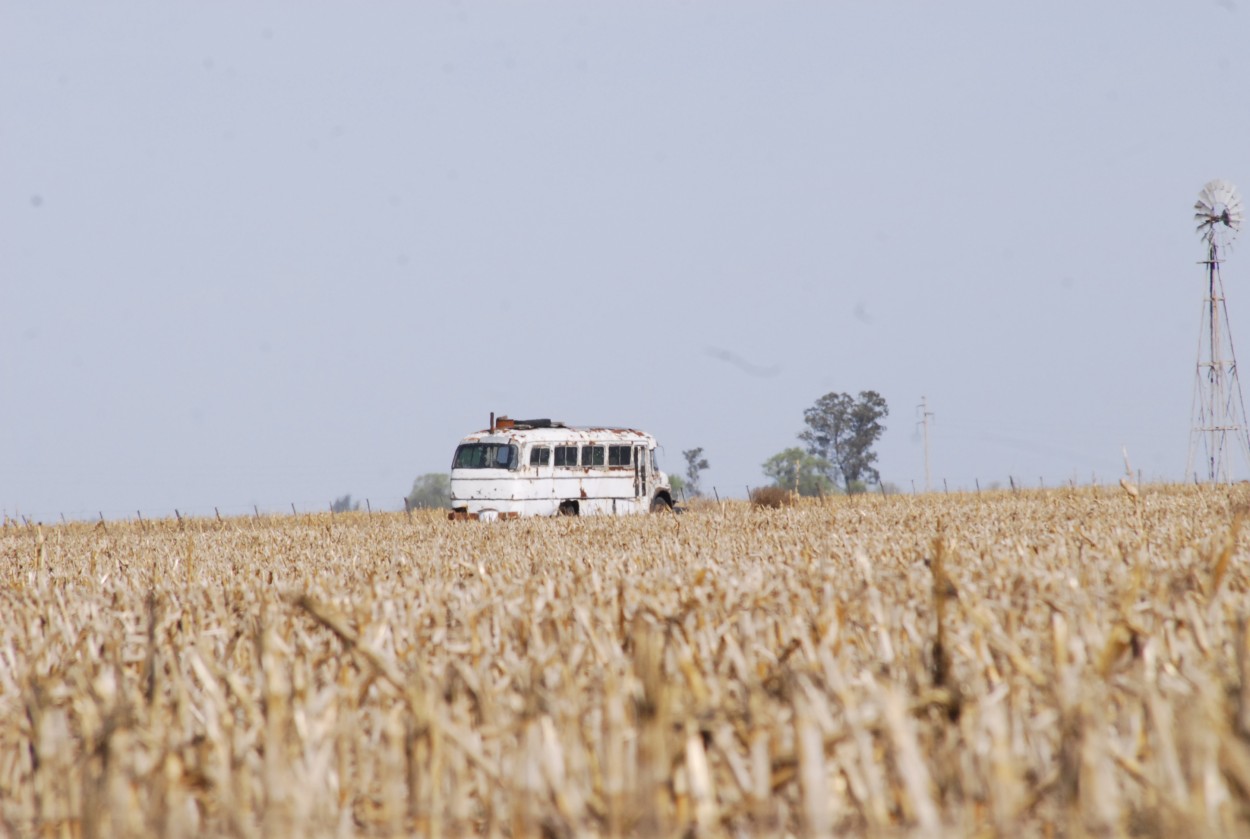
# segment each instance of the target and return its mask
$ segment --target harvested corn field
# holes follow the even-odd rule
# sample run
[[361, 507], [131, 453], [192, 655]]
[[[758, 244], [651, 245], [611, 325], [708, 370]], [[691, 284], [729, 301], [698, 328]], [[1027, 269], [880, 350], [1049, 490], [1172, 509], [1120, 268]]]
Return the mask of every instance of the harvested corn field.
[[453, 524], [433, 515], [340, 515], [36, 526], [9, 522], [0, 532], [0, 827], [12, 836], [562, 836], [1243, 835], [1250, 831], [1250, 576], [1240, 523], [1246, 488], [1145, 488], [1133, 495], [1117, 487], [1008, 493], [842, 498], [768, 510], [733, 502], [680, 515]]

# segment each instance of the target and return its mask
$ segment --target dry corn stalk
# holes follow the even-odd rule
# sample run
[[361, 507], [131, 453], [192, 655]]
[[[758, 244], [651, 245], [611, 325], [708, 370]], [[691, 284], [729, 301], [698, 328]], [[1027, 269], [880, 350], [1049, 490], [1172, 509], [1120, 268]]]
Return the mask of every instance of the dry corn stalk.
[[451, 523], [433, 515], [343, 515], [0, 527], [0, 748], [0, 832], [22, 835], [390, 836], [879, 835], [885, 833], [1130, 833], [1152, 824], [1179, 836], [1250, 832], [1250, 640], [1247, 573], [1237, 489], [1133, 486], [1133, 521], [1123, 521], [1125, 488], [800, 500], [779, 515], [738, 503], [670, 518]]

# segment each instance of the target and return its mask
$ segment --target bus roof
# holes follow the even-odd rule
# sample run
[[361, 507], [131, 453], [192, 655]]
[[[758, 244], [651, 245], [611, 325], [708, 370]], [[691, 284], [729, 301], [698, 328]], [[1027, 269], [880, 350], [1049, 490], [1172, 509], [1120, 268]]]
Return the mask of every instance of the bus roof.
[[629, 428], [600, 426], [575, 427], [557, 423], [535, 427], [520, 423], [510, 428], [487, 429], [465, 436], [460, 443], [539, 443], [566, 444], [587, 442], [600, 443], [628, 443], [639, 442], [654, 446], [655, 440], [653, 436], [643, 431]]

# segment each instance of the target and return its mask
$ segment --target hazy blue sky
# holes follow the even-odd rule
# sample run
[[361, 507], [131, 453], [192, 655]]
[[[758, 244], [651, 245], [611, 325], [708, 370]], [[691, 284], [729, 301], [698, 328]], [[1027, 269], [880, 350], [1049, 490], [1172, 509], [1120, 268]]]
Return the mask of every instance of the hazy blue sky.
[[[497, 413], [644, 427], [660, 438], [668, 471], [679, 471], [682, 450], [701, 445], [712, 465], [705, 480], [728, 496], [764, 482], [758, 465], [795, 441], [804, 409], [827, 391], [879, 390], [892, 410], [878, 448], [882, 477], [907, 489], [924, 475], [916, 405], [929, 397], [933, 478], [938, 485], [1116, 480], [1123, 446], [1148, 479], [1183, 478], [1204, 281], [1191, 207], [1205, 181], [1223, 177], [1250, 191], [1250, 6], [1234, 2], [418, 3], [0, 3], [0, 511], [44, 520], [80, 516], [324, 508], [344, 492], [394, 510], [418, 474], [447, 469], [456, 440]], [[1223, 266], [1233, 332], [1250, 354], [1250, 241]]]

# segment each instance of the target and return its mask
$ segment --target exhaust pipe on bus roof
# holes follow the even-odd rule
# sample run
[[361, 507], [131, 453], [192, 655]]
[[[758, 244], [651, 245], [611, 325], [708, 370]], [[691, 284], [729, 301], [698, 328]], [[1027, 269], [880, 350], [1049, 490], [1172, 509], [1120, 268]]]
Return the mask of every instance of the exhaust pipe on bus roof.
[[493, 432], [515, 428], [517, 422], [505, 415], [499, 415], [497, 418], [495, 412], [490, 412], [490, 425], [489, 430]]
[[490, 413], [490, 430], [493, 432], [511, 429], [516, 425], [516, 421], [503, 414], [496, 415], [494, 411]]

